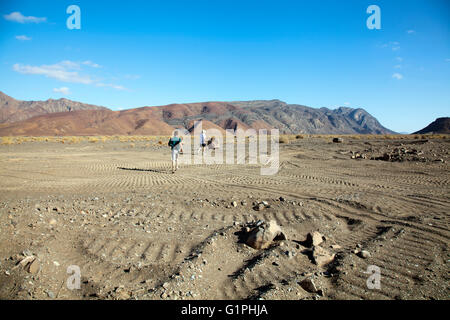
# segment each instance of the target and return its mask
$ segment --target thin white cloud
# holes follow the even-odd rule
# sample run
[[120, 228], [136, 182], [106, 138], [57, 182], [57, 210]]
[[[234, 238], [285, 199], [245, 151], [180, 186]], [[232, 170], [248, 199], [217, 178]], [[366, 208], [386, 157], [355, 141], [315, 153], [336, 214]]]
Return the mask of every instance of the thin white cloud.
[[74, 62], [69, 60], [65, 60], [55, 65], [61, 66], [59, 67], [70, 69], [74, 69], [79, 70], [80, 68], [80, 64], [78, 62]]
[[64, 82], [73, 83], [78, 83], [90, 85], [94, 85], [98, 87], [109, 87], [118, 90], [126, 90], [128, 89], [120, 85], [102, 82], [94, 77], [85, 74], [81, 74], [82, 70], [82, 66], [86, 65], [95, 68], [100, 68], [101, 66], [91, 61], [77, 62], [65, 60], [52, 65], [45, 65], [37, 66], [25, 65], [17, 63], [13, 65], [13, 70], [22, 74], [28, 74], [41, 75]]
[[446, 62], [450, 62], [450, 58], [446, 58], [445, 60]]
[[69, 95], [70, 93], [70, 89], [66, 87], [63, 87], [59, 88], [55, 88], [54, 87], [53, 92], [58, 93], [65, 95]]
[[403, 75], [399, 73], [394, 73], [392, 76], [392, 78], [399, 80], [403, 79]]
[[7, 15], [4, 15], [4, 19], [15, 22], [22, 23], [39, 23], [46, 22], [48, 18], [44, 17], [24, 16], [22, 13], [18, 12], [13, 12]]
[[391, 41], [387, 43], [381, 45], [381, 48], [390, 48], [394, 51], [398, 51], [400, 48], [400, 43], [397, 41]]
[[101, 87], [110, 87], [117, 90], [126, 90], [126, 88], [120, 85], [111, 84], [105, 83], [97, 83], [96, 86]]
[[50, 65], [34, 66], [18, 64], [13, 64], [13, 70], [20, 73], [24, 74], [28, 74], [43, 75], [49, 78], [52, 78], [60, 81], [74, 83], [90, 84], [94, 82], [90, 77], [85, 75], [81, 75], [76, 71], [69, 71], [69, 69], [73, 69], [76, 65], [71, 64], [70, 61], [64, 61], [58, 64]]
[[412, 30], [407, 30], [408, 35], [409, 34], [411, 34], [415, 33], [415, 30], [414, 30], [410, 29]]
[[345, 107], [346, 106], [349, 106], [350, 104], [350, 102], [344, 102]]
[[396, 60], [400, 62], [404, 61], [403, 60], [403, 58], [401, 57], [396, 57]]
[[82, 62], [83, 65], [86, 65], [94, 68], [98, 68], [102, 67], [100, 65], [93, 62], [89, 60]]
[[128, 74], [126, 75], [125, 76], [126, 79], [135, 80], [140, 79], [141, 77], [140, 75]]
[[25, 35], [19, 35], [15, 37], [17, 40], [24, 41], [28, 41], [32, 39], [32, 38]]
[[395, 65], [394, 68], [396, 69], [400, 69], [403, 67], [400, 65]]

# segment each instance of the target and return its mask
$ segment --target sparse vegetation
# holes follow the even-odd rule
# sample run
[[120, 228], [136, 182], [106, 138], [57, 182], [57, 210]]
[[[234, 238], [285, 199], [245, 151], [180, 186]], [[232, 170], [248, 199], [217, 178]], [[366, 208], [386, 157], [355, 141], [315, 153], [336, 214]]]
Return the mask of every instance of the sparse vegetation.
[[2, 143], [0, 144], [5, 145], [9, 145], [14, 144], [14, 138], [10, 137], [2, 137]]
[[[164, 145], [164, 141], [168, 140], [170, 136], [128, 136], [118, 135], [104, 136], [55, 136], [51, 137], [45, 136], [36, 137], [22, 136], [7, 136], [1, 137], [1, 141], [0, 145], [17, 145], [25, 143], [48, 142], [52, 143], [73, 144], [77, 144], [85, 142], [94, 143], [103, 143], [112, 142], [131, 143], [135, 145], [140, 142], [148, 142], [144, 146], [157, 145]], [[423, 139], [448, 139], [450, 135], [446, 134], [405, 134], [399, 135], [391, 134], [375, 135], [377, 134], [359, 135], [352, 134], [348, 135], [335, 135], [313, 134], [302, 134], [292, 135], [284, 134], [279, 137], [279, 144], [288, 144], [293, 141], [308, 138], [322, 139], [331, 141], [335, 138], [341, 137], [345, 140], [374, 140], [378, 139], [383, 140], [397, 140], [412, 139], [416, 140]], [[246, 144], [253, 140], [257, 137], [246, 137]], [[195, 141], [193, 136], [191, 136], [191, 145]], [[186, 144], [189, 141], [185, 140]]]
[[290, 141], [288, 136], [286, 135], [281, 135], [279, 138], [279, 143], [282, 144], [288, 144]]

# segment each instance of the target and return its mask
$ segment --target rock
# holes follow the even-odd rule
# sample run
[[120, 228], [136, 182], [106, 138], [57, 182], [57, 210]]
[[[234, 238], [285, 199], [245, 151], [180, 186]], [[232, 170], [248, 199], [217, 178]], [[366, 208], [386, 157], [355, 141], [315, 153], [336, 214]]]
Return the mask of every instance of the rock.
[[51, 219], [49, 222], [50, 225], [55, 225], [57, 223], [56, 219]]
[[311, 293], [317, 293], [318, 291], [318, 290], [312, 278], [308, 277], [301, 281], [299, 284], [303, 289]]
[[55, 298], [55, 294], [51, 291], [47, 291], [47, 294], [49, 298], [54, 299]]
[[343, 247], [339, 246], [341, 245], [335, 244], [330, 246], [332, 247], [330, 248], [335, 249], [340, 249]]
[[237, 203], [238, 202], [234, 201], [231, 203], [233, 207], [237, 207]]
[[320, 267], [330, 263], [334, 259], [335, 255], [336, 254], [332, 254], [328, 251], [327, 250], [320, 247], [314, 247], [312, 251], [312, 255], [313, 257], [314, 263]]
[[121, 286], [121, 287], [116, 288], [115, 293], [115, 298], [119, 300], [126, 300], [130, 299], [130, 298], [132, 294], [131, 292], [125, 289]]
[[342, 143], [343, 141], [343, 139], [338, 137], [332, 139], [333, 143]]
[[266, 207], [264, 204], [260, 203], [256, 205], [255, 205], [253, 209], [256, 211], [260, 211], [265, 209]]
[[26, 257], [19, 262], [20, 265], [25, 268], [29, 263], [33, 262], [36, 258], [33, 256], [28, 256]]
[[320, 245], [324, 240], [324, 239], [323, 235], [316, 231], [307, 234], [306, 243], [308, 247], [314, 247]]
[[255, 249], [264, 249], [268, 247], [276, 240], [287, 240], [281, 229], [274, 220], [273, 220], [268, 223], [264, 223], [259, 226], [255, 227], [250, 233], [246, 241], [246, 244]]
[[34, 259], [28, 266], [28, 267], [27, 271], [32, 274], [37, 274], [39, 272], [40, 268], [40, 264], [38, 260], [36, 259]]
[[282, 203], [283, 202], [287, 200], [285, 198], [281, 196], [279, 199]]
[[371, 257], [371, 256], [370, 252], [366, 250], [363, 250], [359, 252], [358, 255], [359, 256], [364, 259], [366, 259], [370, 257]]

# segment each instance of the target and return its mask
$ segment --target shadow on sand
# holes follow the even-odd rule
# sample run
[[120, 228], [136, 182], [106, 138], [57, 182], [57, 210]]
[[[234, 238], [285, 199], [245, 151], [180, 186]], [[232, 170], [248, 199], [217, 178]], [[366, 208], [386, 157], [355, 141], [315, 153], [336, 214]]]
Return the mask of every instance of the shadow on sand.
[[173, 173], [169, 170], [157, 169], [147, 169], [133, 168], [117, 167], [117, 169], [124, 170], [135, 171], [148, 172], [163, 173], [170, 174]]

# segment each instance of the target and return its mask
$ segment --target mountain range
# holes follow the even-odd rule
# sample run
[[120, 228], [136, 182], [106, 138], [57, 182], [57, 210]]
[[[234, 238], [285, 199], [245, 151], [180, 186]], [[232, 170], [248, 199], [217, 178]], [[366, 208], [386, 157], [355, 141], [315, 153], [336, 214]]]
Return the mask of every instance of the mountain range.
[[64, 99], [40, 101], [20, 101], [0, 92], [0, 136], [13, 135], [25, 135], [29, 136], [48, 135], [164, 135], [171, 134], [174, 128], [185, 128], [192, 131], [195, 120], [202, 120], [202, 127], [207, 129], [212, 128], [220, 130], [233, 129], [267, 129], [278, 128], [282, 134], [390, 134], [394, 132], [382, 126], [376, 119], [363, 109], [342, 107], [333, 110], [326, 108], [319, 109], [295, 104], [288, 104], [279, 100], [267, 100], [173, 104], [162, 106], [136, 108], [119, 111], [113, 111], [105, 107], [97, 106]]

